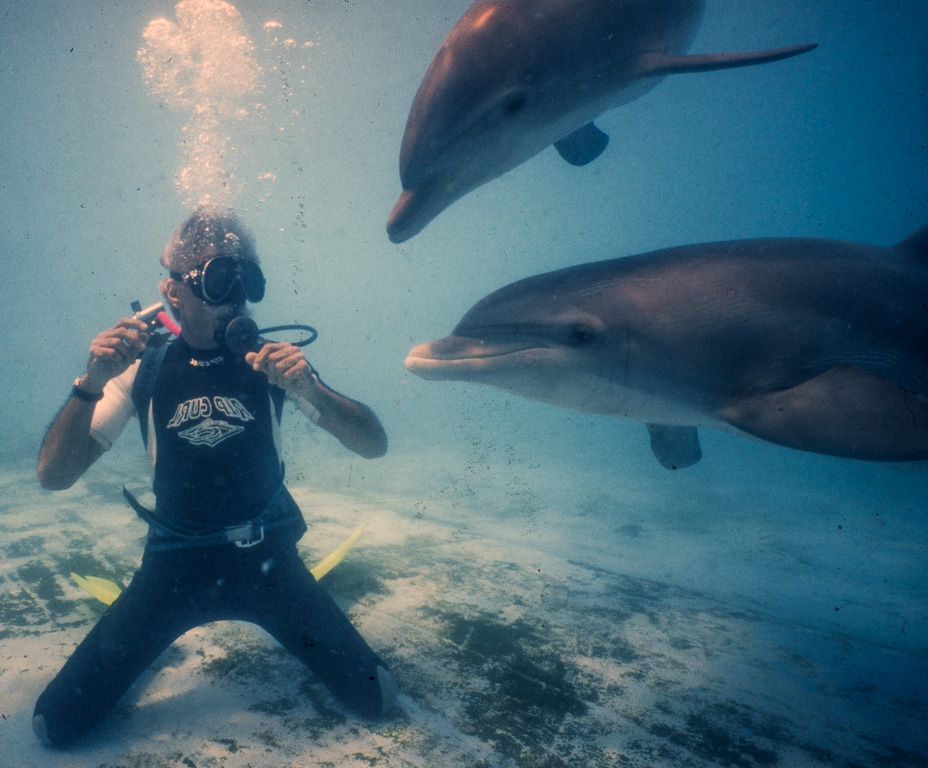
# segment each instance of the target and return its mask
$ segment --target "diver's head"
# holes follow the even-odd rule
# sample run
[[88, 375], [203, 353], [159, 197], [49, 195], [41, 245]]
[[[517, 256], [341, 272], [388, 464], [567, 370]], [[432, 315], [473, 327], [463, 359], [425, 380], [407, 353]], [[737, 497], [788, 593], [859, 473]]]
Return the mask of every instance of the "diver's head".
[[245, 314], [245, 301], [256, 303], [264, 297], [265, 280], [259, 266], [253, 238], [240, 219], [231, 212], [212, 207], [200, 207], [175, 229], [161, 256], [161, 264], [170, 271], [170, 278], [161, 282], [160, 288], [171, 311], [180, 322], [187, 340], [197, 346], [212, 346], [211, 340], [219, 333], [220, 337], [227, 323], [234, 317]]
[[232, 255], [255, 262], [259, 261], [252, 236], [242, 221], [230, 209], [223, 210], [215, 206], [200, 206], [174, 230], [161, 256], [161, 265], [173, 273], [186, 273], [217, 255]]

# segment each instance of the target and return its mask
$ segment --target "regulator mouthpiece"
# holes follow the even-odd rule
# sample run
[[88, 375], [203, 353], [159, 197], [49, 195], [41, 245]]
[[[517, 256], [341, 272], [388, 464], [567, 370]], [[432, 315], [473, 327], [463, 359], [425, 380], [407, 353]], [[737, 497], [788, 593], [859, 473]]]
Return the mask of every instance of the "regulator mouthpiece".
[[259, 336], [259, 329], [254, 320], [246, 316], [239, 316], [232, 319], [228, 324], [221, 340], [230, 351], [237, 355], [243, 356], [250, 351], [257, 351], [263, 343]]
[[282, 331], [302, 331], [307, 334], [305, 338], [292, 342], [296, 347], [302, 347], [314, 342], [318, 335], [316, 329], [307, 325], [293, 324], [276, 326], [259, 330], [254, 320], [247, 316], [237, 316], [228, 323], [224, 331], [217, 332], [217, 341], [235, 354], [243, 356], [249, 352], [258, 350], [269, 340], [262, 337], [262, 333]]

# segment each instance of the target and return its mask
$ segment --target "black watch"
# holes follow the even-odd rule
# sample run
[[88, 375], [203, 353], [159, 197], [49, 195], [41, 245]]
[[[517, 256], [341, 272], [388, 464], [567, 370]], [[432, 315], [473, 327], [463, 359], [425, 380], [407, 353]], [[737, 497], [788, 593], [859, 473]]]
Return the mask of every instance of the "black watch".
[[75, 381], [71, 391], [71, 396], [85, 402], [95, 403], [103, 398], [103, 393], [90, 393], [80, 387], [80, 382], [82, 377], [78, 377]]

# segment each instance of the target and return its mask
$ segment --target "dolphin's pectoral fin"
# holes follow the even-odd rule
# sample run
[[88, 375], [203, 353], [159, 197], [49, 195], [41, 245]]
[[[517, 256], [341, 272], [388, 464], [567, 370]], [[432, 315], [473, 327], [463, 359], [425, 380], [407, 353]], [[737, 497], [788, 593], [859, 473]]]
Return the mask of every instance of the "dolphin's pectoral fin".
[[765, 440], [796, 449], [843, 457], [876, 461], [911, 461], [928, 459], [928, 397], [906, 388], [898, 382], [890, 381], [851, 366], [841, 366], [792, 388], [765, 394], [752, 395], [734, 402], [718, 413], [727, 421], [743, 431]]
[[609, 136], [590, 122], [554, 143], [555, 147], [563, 159], [575, 166], [582, 166], [591, 162], [601, 155], [609, 141]]
[[698, 462], [702, 456], [696, 427], [685, 427], [647, 424], [652, 450], [657, 459], [665, 468], [673, 470], [688, 467]]
[[639, 63], [640, 76], [660, 76], [670, 74], [704, 72], [762, 64], [780, 60], [801, 54], [816, 48], [818, 44], [806, 44], [759, 51], [733, 53], [682, 55], [670, 55], [659, 52], [652, 52], [644, 55]]

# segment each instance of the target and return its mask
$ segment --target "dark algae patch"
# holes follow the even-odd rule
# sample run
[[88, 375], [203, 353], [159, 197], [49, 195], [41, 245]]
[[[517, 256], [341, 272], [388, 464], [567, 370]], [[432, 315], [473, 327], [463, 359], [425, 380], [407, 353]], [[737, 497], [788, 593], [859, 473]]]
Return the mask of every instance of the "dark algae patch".
[[227, 749], [231, 753], [235, 753], [241, 750], [242, 746], [234, 739], [214, 739], [215, 743], [221, 745]]
[[0, 639], [26, 634], [37, 634], [42, 631], [47, 623], [47, 616], [38, 603], [26, 590], [21, 589], [15, 593], [3, 592], [0, 596]]
[[17, 576], [24, 585], [28, 585], [30, 592], [47, 605], [50, 610], [60, 609], [54, 612], [60, 613], [73, 607], [73, 601], [65, 600], [63, 591], [58, 582], [57, 574], [46, 565], [38, 561], [30, 561], [17, 569]]
[[265, 699], [249, 706], [247, 710], [275, 716], [281, 716], [287, 714], [295, 708], [299, 706], [300, 702], [294, 696], [282, 696], [272, 699]]
[[73, 623], [73, 613], [78, 603], [65, 597], [59, 582], [59, 575], [46, 565], [36, 560], [32, 560], [20, 566], [7, 583], [7, 589], [0, 596], [0, 636], [6, 637], [22, 634], [24, 629], [30, 630], [44, 626], [51, 622], [63, 627]]
[[776, 752], [760, 747], [751, 740], [734, 735], [730, 730], [701, 714], [693, 714], [688, 717], [684, 728], [679, 728], [664, 724], [653, 724], [649, 730], [656, 736], [667, 739], [670, 743], [683, 748], [688, 752], [721, 765], [743, 768], [776, 765], [778, 761]]
[[[746, 708], [729, 703], [720, 703], [709, 706], [694, 706], [691, 697], [684, 697], [674, 702], [665, 701], [655, 706], [653, 714], [661, 716], [658, 721], [647, 715], [630, 718], [649, 733], [688, 754], [718, 765], [734, 768], [756, 768], [781, 764], [780, 758], [773, 745], [791, 743], [790, 735], [780, 724]], [[686, 711], [679, 711], [681, 705], [685, 705]]]
[[33, 557], [38, 553], [42, 552], [46, 540], [40, 536], [27, 536], [16, 541], [9, 542], [4, 548], [8, 557], [15, 559]]
[[444, 627], [443, 634], [455, 649], [453, 654], [462, 674], [484, 679], [488, 686], [466, 693], [467, 731], [492, 744], [498, 753], [522, 766], [560, 765], [562, 760], [551, 753], [558, 736], [570, 730], [572, 718], [581, 717], [587, 713], [589, 705], [573, 680], [575, 670], [562, 661], [540, 631], [524, 621], [505, 622], [483, 613], [470, 617], [450, 612], [438, 611]]
[[209, 677], [233, 680], [243, 684], [270, 685], [278, 682], [284, 671], [288, 672], [292, 671], [286, 650], [280, 648], [246, 643], [240, 646], [228, 648], [225, 655], [209, 659], [202, 663], [202, 672]]

